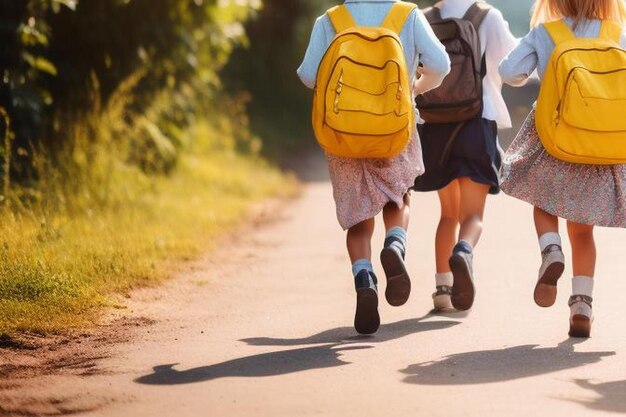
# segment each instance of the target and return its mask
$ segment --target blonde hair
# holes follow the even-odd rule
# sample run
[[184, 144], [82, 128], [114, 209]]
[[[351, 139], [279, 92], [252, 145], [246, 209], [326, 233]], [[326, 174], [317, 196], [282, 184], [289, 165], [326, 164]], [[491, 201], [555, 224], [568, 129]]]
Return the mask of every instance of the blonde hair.
[[624, 4], [624, 0], [536, 0], [532, 9], [531, 27], [535, 27], [540, 24], [568, 17], [574, 19], [574, 26], [577, 26], [581, 20], [586, 19], [610, 20], [615, 22], [622, 26], [626, 23], [626, 8]]

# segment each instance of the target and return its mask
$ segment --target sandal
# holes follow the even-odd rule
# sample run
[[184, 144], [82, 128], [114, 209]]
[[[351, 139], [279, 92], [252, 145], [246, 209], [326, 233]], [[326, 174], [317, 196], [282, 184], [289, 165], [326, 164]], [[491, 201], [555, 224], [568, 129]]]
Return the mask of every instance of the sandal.
[[557, 295], [557, 283], [564, 270], [564, 255], [559, 245], [555, 244], [550, 244], [542, 252], [542, 263], [539, 272], [539, 277], [534, 290], [534, 300], [537, 305], [543, 307], [550, 307], [555, 303]]
[[434, 311], [438, 312], [442, 312], [454, 310], [454, 308], [451, 301], [452, 287], [446, 285], [436, 286], [436, 292], [432, 295], [434, 307]]
[[593, 321], [592, 308], [592, 304], [593, 300], [592, 297], [584, 295], [572, 295], [569, 299], [570, 313], [570, 322], [569, 337], [585, 338], [590, 338], [591, 326]]

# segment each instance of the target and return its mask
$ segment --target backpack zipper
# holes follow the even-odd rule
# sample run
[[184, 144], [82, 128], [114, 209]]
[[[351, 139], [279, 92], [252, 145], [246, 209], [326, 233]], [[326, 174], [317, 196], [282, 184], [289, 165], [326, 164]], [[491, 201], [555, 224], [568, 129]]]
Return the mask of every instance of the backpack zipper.
[[622, 68], [614, 70], [608, 71], [596, 71], [590, 70], [582, 66], [576, 66], [571, 69], [566, 79], [565, 86], [565, 92], [563, 96], [559, 101], [555, 113], [554, 120], [556, 127], [560, 123], [561, 115], [561, 106], [565, 99], [569, 90], [569, 86], [572, 80], [574, 73], [578, 70], [582, 70], [592, 74], [604, 75], [609, 74], [626, 71], [626, 68]]
[[558, 65], [560, 61], [561, 58], [566, 54], [570, 52], [581, 51], [603, 51], [605, 52], [611, 50], [626, 51], [620, 47], [609, 46], [611, 47], [601, 48], [575, 48], [564, 51], [556, 57], [557, 65], [554, 69], [555, 71], [558, 70]]
[[[390, 38], [399, 45], [404, 54], [403, 44], [399, 40], [398, 36], [386, 35], [382, 35], [379, 37], [374, 38], [368, 37], [360, 33], [356, 32], [350, 32], [348, 33], [338, 35], [332, 40], [321, 59], [316, 74], [316, 84], [314, 89], [318, 88], [317, 87], [317, 81], [319, 77], [319, 73], [321, 66], [321, 64], [324, 60], [328, 54], [331, 49], [330, 46], [334, 43], [339, 39], [345, 36], [349, 36], [353, 35], [369, 41], [377, 41], [384, 38]], [[393, 62], [392, 60], [387, 62]]]
[[[373, 65], [366, 64], [358, 62], [350, 58], [345, 56], [340, 56], [336, 61], [330, 72], [331, 76], [335, 72], [340, 60], [344, 59], [357, 65], [378, 69], [382, 69], [386, 67], [389, 62], [394, 63], [397, 69], [398, 91], [396, 94], [396, 97], [399, 101], [401, 98], [402, 91], [401, 82], [401, 70], [399, 65], [394, 61], [390, 60], [386, 61], [384, 65], [380, 67]], [[333, 111], [336, 115], [339, 113], [338, 103], [339, 95], [341, 92], [343, 85], [340, 81], [334, 91], [337, 93], [337, 94], [333, 103]], [[324, 90], [324, 95], [328, 91], [328, 87], [330, 83], [330, 78]], [[324, 100], [324, 114], [327, 110], [326, 104], [326, 100]], [[363, 111], [366, 113], [375, 114], [373, 113], [367, 112]], [[340, 77], [343, 77], [343, 73]]]

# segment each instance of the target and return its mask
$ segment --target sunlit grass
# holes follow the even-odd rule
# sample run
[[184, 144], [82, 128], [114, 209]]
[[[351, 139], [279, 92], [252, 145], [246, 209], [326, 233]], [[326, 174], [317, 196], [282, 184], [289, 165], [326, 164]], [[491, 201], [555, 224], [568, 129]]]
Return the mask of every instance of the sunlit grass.
[[[197, 146], [181, 154], [176, 170], [169, 176], [148, 176], [135, 167], [112, 168], [108, 192], [127, 195], [113, 204], [99, 205], [84, 210], [59, 210], [44, 205], [24, 210], [4, 209], [0, 226], [0, 334], [15, 334], [23, 331], [52, 332], [85, 326], [97, 320], [103, 308], [115, 304], [111, 295], [127, 292], [133, 288], [154, 284], [168, 276], [168, 261], [195, 256], [211, 244], [211, 240], [226, 228], [243, 219], [251, 203], [264, 197], [291, 194], [295, 188], [292, 180], [254, 155], [237, 153], [232, 146]], [[205, 137], [217, 134], [209, 125], [202, 125], [192, 134]]]

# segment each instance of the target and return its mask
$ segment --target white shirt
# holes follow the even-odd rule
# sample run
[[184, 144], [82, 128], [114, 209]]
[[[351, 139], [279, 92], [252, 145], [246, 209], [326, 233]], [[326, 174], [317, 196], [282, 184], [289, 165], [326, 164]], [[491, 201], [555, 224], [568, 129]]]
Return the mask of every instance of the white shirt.
[[[492, 8], [488, 13], [480, 27], [479, 32], [482, 52], [485, 56], [486, 64], [486, 75], [483, 81], [483, 118], [496, 121], [498, 128], [512, 128], [511, 118], [501, 92], [503, 83], [498, 70], [500, 63], [517, 45], [518, 41], [510, 31], [508, 23], [499, 10]], [[442, 18], [462, 18], [475, 0], [443, 0], [434, 5], [441, 10]]]

